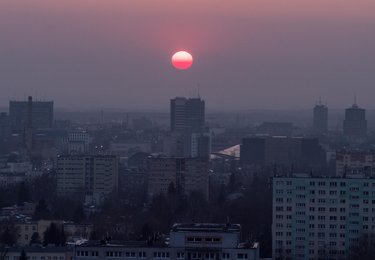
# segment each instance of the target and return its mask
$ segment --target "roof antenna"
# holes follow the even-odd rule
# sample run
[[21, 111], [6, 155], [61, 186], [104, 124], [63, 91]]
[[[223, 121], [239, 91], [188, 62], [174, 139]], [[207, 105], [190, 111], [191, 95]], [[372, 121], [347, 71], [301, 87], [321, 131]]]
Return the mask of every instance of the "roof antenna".
[[200, 84], [198, 81], [197, 86], [197, 93], [199, 100], [200, 98]]

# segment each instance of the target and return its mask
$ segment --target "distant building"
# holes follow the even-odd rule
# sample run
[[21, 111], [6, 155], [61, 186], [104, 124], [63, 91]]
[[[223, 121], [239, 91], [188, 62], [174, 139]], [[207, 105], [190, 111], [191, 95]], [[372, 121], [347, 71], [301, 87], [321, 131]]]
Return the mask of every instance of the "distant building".
[[320, 146], [318, 138], [306, 138], [278, 136], [266, 136], [258, 137], [251, 137], [243, 138], [240, 148], [240, 160], [243, 167], [252, 166], [271, 166], [276, 165], [303, 170], [308, 169], [320, 169], [326, 165], [326, 158], [324, 149]]
[[343, 124], [343, 128], [344, 134], [346, 137], [353, 138], [365, 138], [367, 134], [367, 126], [366, 113], [365, 109], [360, 108], [355, 104], [351, 107], [346, 109], [345, 112], [345, 118]]
[[33, 101], [31, 96], [30, 98], [29, 96], [28, 101], [9, 101], [9, 115], [11, 128], [12, 132], [23, 133], [29, 128], [33, 130], [40, 129], [44, 129], [51, 128], [53, 123], [54, 104], [53, 101]]
[[118, 160], [117, 156], [98, 156], [73, 155], [71, 156], [59, 156], [57, 159], [57, 193], [63, 196], [80, 195], [97, 196], [101, 197], [109, 194], [118, 189], [118, 181], [119, 177]]
[[213, 223], [201, 224], [196, 224], [176, 224], [171, 228], [169, 241], [162, 240], [156, 241], [151, 241], [148, 243], [142, 241], [136, 242], [112, 243], [102, 244], [91, 242], [81, 245], [75, 247], [74, 251], [75, 259], [78, 260], [90, 258], [101, 259], [125, 258], [140, 259], [165, 259], [178, 260], [185, 259], [198, 260], [203, 259], [212, 260], [217, 259], [240, 260], [259, 260], [259, 243], [242, 243], [240, 239], [241, 230], [241, 226], [237, 224], [211, 224]]
[[368, 177], [375, 177], [375, 151], [336, 151], [336, 176], [342, 177], [348, 175], [364, 175]]
[[171, 100], [171, 108], [170, 112], [171, 120], [171, 134], [167, 137], [165, 137], [164, 144], [164, 150], [168, 156], [181, 157], [202, 157], [209, 158], [211, 151], [211, 143], [210, 132], [205, 127], [205, 102], [199, 98], [189, 98], [177, 97]]
[[315, 105], [314, 109], [313, 110], [313, 129], [314, 133], [319, 134], [326, 133], [328, 130], [328, 107], [320, 102], [319, 100], [319, 103]]
[[344, 178], [310, 177], [306, 174], [296, 174], [291, 177], [273, 177], [273, 184], [272, 242], [273, 259], [277, 260], [288, 259], [347, 259], [348, 252], [352, 246], [358, 245], [360, 237], [364, 235], [373, 235], [375, 228], [375, 221], [373, 215], [375, 196], [374, 190], [375, 184], [375, 179], [362, 176], [348, 176]]
[[67, 150], [68, 154], [84, 154], [89, 152], [90, 137], [88, 133], [85, 131], [69, 131], [67, 134]]
[[201, 132], [205, 125], [205, 102], [199, 98], [189, 98], [189, 99], [182, 97], [177, 97], [171, 100], [170, 110], [171, 122], [171, 132]]
[[151, 196], [162, 193], [166, 194], [171, 184], [176, 188], [175, 189], [183, 194], [189, 194], [195, 191], [201, 192], [205, 198], [208, 198], [209, 176], [209, 161], [201, 158], [154, 158], [156, 157], [148, 159], [148, 195]]

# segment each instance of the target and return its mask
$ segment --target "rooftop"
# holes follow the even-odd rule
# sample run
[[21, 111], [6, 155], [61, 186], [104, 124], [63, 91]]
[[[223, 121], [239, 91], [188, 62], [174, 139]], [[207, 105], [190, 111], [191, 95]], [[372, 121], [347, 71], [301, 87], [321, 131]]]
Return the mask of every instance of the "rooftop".
[[213, 223], [190, 223], [192, 224], [184, 223], [177, 223], [172, 226], [171, 231], [172, 232], [227, 232], [232, 233], [232, 232], [236, 233], [240, 232], [241, 228], [240, 224], [220, 223], [221, 224]]

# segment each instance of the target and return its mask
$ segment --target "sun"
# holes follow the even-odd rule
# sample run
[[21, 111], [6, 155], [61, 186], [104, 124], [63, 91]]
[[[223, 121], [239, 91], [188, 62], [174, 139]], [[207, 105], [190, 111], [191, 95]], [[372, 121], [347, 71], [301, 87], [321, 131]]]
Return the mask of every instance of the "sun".
[[181, 70], [185, 70], [191, 67], [193, 63], [193, 58], [191, 54], [185, 51], [178, 51], [172, 56], [171, 61], [173, 66], [177, 69]]

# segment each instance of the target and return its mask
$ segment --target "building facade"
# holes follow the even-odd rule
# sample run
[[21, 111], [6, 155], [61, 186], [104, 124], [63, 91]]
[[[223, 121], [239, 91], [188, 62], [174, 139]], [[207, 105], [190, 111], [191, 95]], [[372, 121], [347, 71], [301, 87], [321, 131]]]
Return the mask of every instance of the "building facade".
[[355, 104], [351, 107], [346, 109], [345, 112], [345, 118], [343, 124], [343, 131], [345, 136], [351, 138], [365, 138], [367, 134], [367, 126], [366, 113], [365, 109], [360, 108]]
[[328, 130], [328, 107], [320, 102], [314, 107], [313, 112], [313, 129], [314, 133], [319, 134], [326, 133]]
[[171, 124], [171, 132], [178, 132], [182, 133], [187, 132], [201, 132], [204, 127], [205, 123], [205, 102], [199, 98], [190, 98], [188, 99], [184, 97], [177, 97], [171, 100], [170, 108]]
[[353, 174], [364, 175], [370, 177], [375, 177], [375, 151], [342, 151], [336, 151], [336, 176], [340, 176], [342, 177], [348, 175], [348, 174], [353, 175]]
[[311, 170], [324, 168], [326, 163], [326, 157], [324, 149], [320, 146], [318, 138], [303, 138], [280, 136], [255, 136], [253, 137], [243, 138], [240, 148], [240, 160], [243, 167], [254, 166], [271, 166], [275, 165], [279, 166], [283, 166], [287, 168], [293, 168], [301, 170]]
[[53, 123], [54, 104], [53, 101], [33, 101], [31, 95], [27, 101], [9, 101], [9, 117], [11, 128], [13, 132], [22, 133], [29, 128], [34, 130], [39, 129], [44, 129], [51, 128]]
[[81, 260], [92, 258], [99, 259], [111, 259], [116, 258], [129, 259], [180, 260], [184, 259], [197, 260], [214, 260], [218, 259], [239, 260], [259, 260], [259, 243], [241, 243], [240, 238], [241, 225], [231, 224], [175, 224], [172, 228], [170, 232], [169, 240], [163, 240], [146, 243], [113, 243], [101, 244], [89, 243], [75, 247], [74, 254], [74, 259]]
[[209, 164], [208, 160], [197, 158], [179, 158], [169, 157], [167, 158], [163, 157], [159, 158], [156, 157], [148, 159], [148, 174], [147, 172], [148, 180], [147, 184], [148, 195], [151, 197], [161, 193], [166, 194], [172, 183], [176, 190], [184, 194], [189, 194], [195, 191], [201, 192], [205, 198], [208, 198], [209, 176]]
[[361, 236], [367, 234], [373, 234], [375, 230], [375, 219], [372, 217], [375, 211], [375, 179], [357, 175], [344, 178], [335, 178], [323, 177], [319, 178], [311, 177], [305, 174], [296, 174], [289, 177], [273, 177], [273, 204], [272, 237], [273, 259], [346, 259], [349, 249], [358, 243]]
[[105, 196], [118, 189], [119, 170], [118, 169], [118, 160], [117, 156], [108, 155], [86, 156], [73, 156], [59, 156], [57, 159], [57, 191], [60, 196], [79, 195], [92, 195]]

